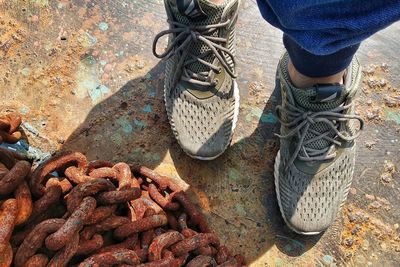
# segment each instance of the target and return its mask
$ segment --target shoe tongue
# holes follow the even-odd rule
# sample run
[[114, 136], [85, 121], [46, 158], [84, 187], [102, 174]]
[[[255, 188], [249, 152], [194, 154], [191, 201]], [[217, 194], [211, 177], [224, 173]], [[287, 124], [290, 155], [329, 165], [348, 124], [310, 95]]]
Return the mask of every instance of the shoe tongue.
[[303, 108], [307, 110], [316, 111], [321, 111], [333, 109], [341, 105], [345, 100], [347, 93], [344, 85], [336, 84], [322, 84], [312, 87], [304, 89], [300, 89], [295, 87], [291, 87], [292, 94], [297, 104]]
[[[187, 25], [199, 26], [200, 25], [208, 25], [220, 23], [222, 15], [229, 1], [226, 1], [222, 4], [217, 5], [212, 3], [207, 0], [188, 0], [180, 1], [176, 0], [177, 4], [171, 4], [171, 10], [174, 17], [177, 22]], [[210, 50], [205, 44], [198, 42], [194, 42], [188, 46], [188, 50], [191, 54], [195, 55], [199, 55], [209, 51]], [[186, 67], [192, 71], [196, 73], [207, 71], [210, 69], [203, 64], [195, 62]], [[203, 58], [206, 62], [212, 63], [215, 58], [215, 56], [211, 54]], [[218, 36], [219, 31], [215, 31], [212, 36]], [[201, 14], [196, 16], [195, 14]]]
[[181, 15], [185, 16], [190, 19], [203, 19], [206, 17], [206, 13], [203, 10], [200, 4], [199, 0], [180, 0], [182, 1], [177, 1], [177, 8]]
[[[347, 95], [346, 91], [345, 86], [337, 84], [326, 84], [324, 85], [317, 85], [313, 87], [305, 89], [301, 89], [293, 87], [291, 87], [292, 94], [297, 104], [306, 110], [314, 111], [314, 112], [331, 110], [341, 105], [345, 100]], [[322, 133], [329, 131], [328, 137], [334, 138], [335, 134], [328, 125], [322, 122], [318, 122], [311, 125], [310, 127], [317, 132]], [[320, 139], [315, 141], [308, 144], [307, 147], [315, 149], [323, 149], [331, 145], [331, 143], [324, 139]], [[313, 134], [315, 133], [308, 132], [304, 139], [306, 141], [314, 138], [318, 135]], [[300, 154], [304, 156], [304, 154], [301, 150]]]
[[207, 0], [175, 0], [176, 4], [171, 4], [173, 14], [178, 22], [188, 25], [202, 25], [215, 24], [219, 22], [227, 1], [222, 4], [216, 5]]

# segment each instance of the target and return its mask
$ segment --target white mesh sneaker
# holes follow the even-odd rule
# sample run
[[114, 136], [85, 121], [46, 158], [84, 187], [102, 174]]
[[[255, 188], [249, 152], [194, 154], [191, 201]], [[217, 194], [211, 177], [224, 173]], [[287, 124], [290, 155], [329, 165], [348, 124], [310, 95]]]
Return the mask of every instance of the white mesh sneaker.
[[[156, 35], [153, 45], [153, 52], [156, 57], [167, 59], [165, 74], [164, 94], [167, 113], [174, 134], [182, 149], [191, 157], [204, 160], [211, 160], [222, 154], [230, 144], [237, 119], [239, 110], [239, 94], [235, 71], [235, 25], [237, 20], [239, 0], [226, 0], [222, 5], [216, 5], [206, 0], [190, 0], [178, 1], [178, 6], [174, 0], [164, 0], [170, 28]], [[157, 53], [157, 43], [160, 38], [168, 34], [170, 35], [168, 47], [161, 53]]]
[[319, 85], [305, 89], [298, 89], [291, 84], [287, 69], [289, 57], [286, 53], [279, 62], [277, 73], [282, 95], [282, 105], [277, 107], [277, 114], [281, 124], [280, 136], [281, 140], [280, 150], [276, 158], [274, 172], [277, 197], [282, 215], [287, 225], [297, 233], [310, 235], [319, 233], [327, 229], [334, 221], [340, 208], [345, 202], [352, 181], [355, 162], [356, 139], [360, 133], [357, 124], [361, 130], [363, 126], [362, 118], [354, 114], [354, 101], [361, 79], [361, 67], [355, 58], [347, 70], [344, 85]]

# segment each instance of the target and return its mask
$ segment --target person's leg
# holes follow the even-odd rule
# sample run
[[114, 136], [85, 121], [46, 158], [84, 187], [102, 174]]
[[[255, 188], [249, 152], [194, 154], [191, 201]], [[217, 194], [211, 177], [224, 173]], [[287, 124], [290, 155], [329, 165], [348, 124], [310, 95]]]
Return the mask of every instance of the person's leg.
[[345, 70], [349, 64], [350, 64], [354, 54], [358, 50], [359, 44], [346, 47], [332, 54], [326, 55], [315, 55], [307, 51], [301, 47], [291, 38], [285, 34], [283, 38], [284, 45], [288, 52], [290, 60], [289, 59], [288, 69], [289, 75], [293, 84], [297, 87], [302, 88], [306, 88], [316, 84], [337, 83], [342, 84]]
[[287, 52], [280, 60], [277, 73], [282, 95], [282, 105], [277, 107], [277, 115], [281, 123], [280, 138], [280, 150], [276, 158], [274, 172], [277, 197], [282, 216], [289, 227], [300, 234], [316, 234], [328, 228], [334, 221], [340, 207], [346, 199], [352, 181], [355, 159], [355, 140], [359, 133], [357, 124], [363, 125], [362, 119], [354, 113], [354, 99], [360, 85], [361, 77], [361, 69], [357, 60], [353, 58], [361, 42], [374, 33], [400, 18], [400, 1], [329, 0], [331, 1], [258, 0], [262, 15], [268, 22], [284, 31], [284, 44]]
[[335, 74], [327, 76], [321, 77], [313, 77], [307, 76], [299, 72], [293, 64], [292, 60], [289, 59], [288, 68], [288, 70], [289, 76], [294, 86], [298, 87], [299, 88], [307, 88], [312, 86], [316, 84], [331, 84], [336, 83], [343, 84], [344, 79], [343, 79], [345, 71], [346, 70], [343, 70]]
[[301, 1], [288, 0], [284, 1], [274, 0], [257, 0], [262, 16], [271, 24], [284, 32], [284, 43], [290, 57], [290, 73], [293, 83], [301, 87], [319, 83], [324, 83], [326, 78], [328, 82], [332, 81], [339, 82], [341, 74], [350, 63], [352, 58], [362, 41], [383, 28], [400, 19], [400, 2], [396, 0], [380, 1], [346, 0], [320, 1], [309, 0]]
[[[165, 101], [168, 117], [174, 134], [179, 144], [188, 155], [196, 159], [209, 160], [216, 158], [224, 152], [230, 143], [237, 120], [239, 108], [239, 94], [236, 79], [235, 46], [235, 28], [240, 0], [164, 0], [170, 26], [170, 30], [164, 31], [156, 36], [153, 48], [154, 54], [160, 58], [167, 58], [165, 77]], [[163, 36], [171, 36], [169, 45], [166, 52], [158, 53], [156, 47], [157, 41]]]

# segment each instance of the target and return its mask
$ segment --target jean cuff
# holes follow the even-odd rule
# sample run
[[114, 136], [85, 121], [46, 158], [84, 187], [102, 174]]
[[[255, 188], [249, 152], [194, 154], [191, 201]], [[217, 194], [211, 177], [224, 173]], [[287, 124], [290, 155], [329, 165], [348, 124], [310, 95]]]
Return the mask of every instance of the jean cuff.
[[315, 78], [320, 77], [325, 77], [333, 75], [345, 69], [349, 66], [354, 55], [359, 48], [360, 44], [353, 45], [342, 49], [332, 54], [326, 55], [315, 55], [307, 51], [301, 47], [290, 37], [286, 33], [283, 36], [283, 42], [286, 49], [293, 64], [297, 71], [306, 76]]

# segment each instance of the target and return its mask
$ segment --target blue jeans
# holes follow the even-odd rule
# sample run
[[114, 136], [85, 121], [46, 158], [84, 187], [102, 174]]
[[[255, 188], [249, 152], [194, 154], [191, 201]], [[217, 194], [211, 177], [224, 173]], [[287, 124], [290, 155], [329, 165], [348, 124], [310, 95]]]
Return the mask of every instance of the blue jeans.
[[315, 77], [327, 76], [339, 72], [347, 67], [362, 41], [383, 28], [400, 19], [400, 0], [257, 0], [262, 16], [272, 25], [284, 31], [284, 43], [294, 65], [304, 75]]

